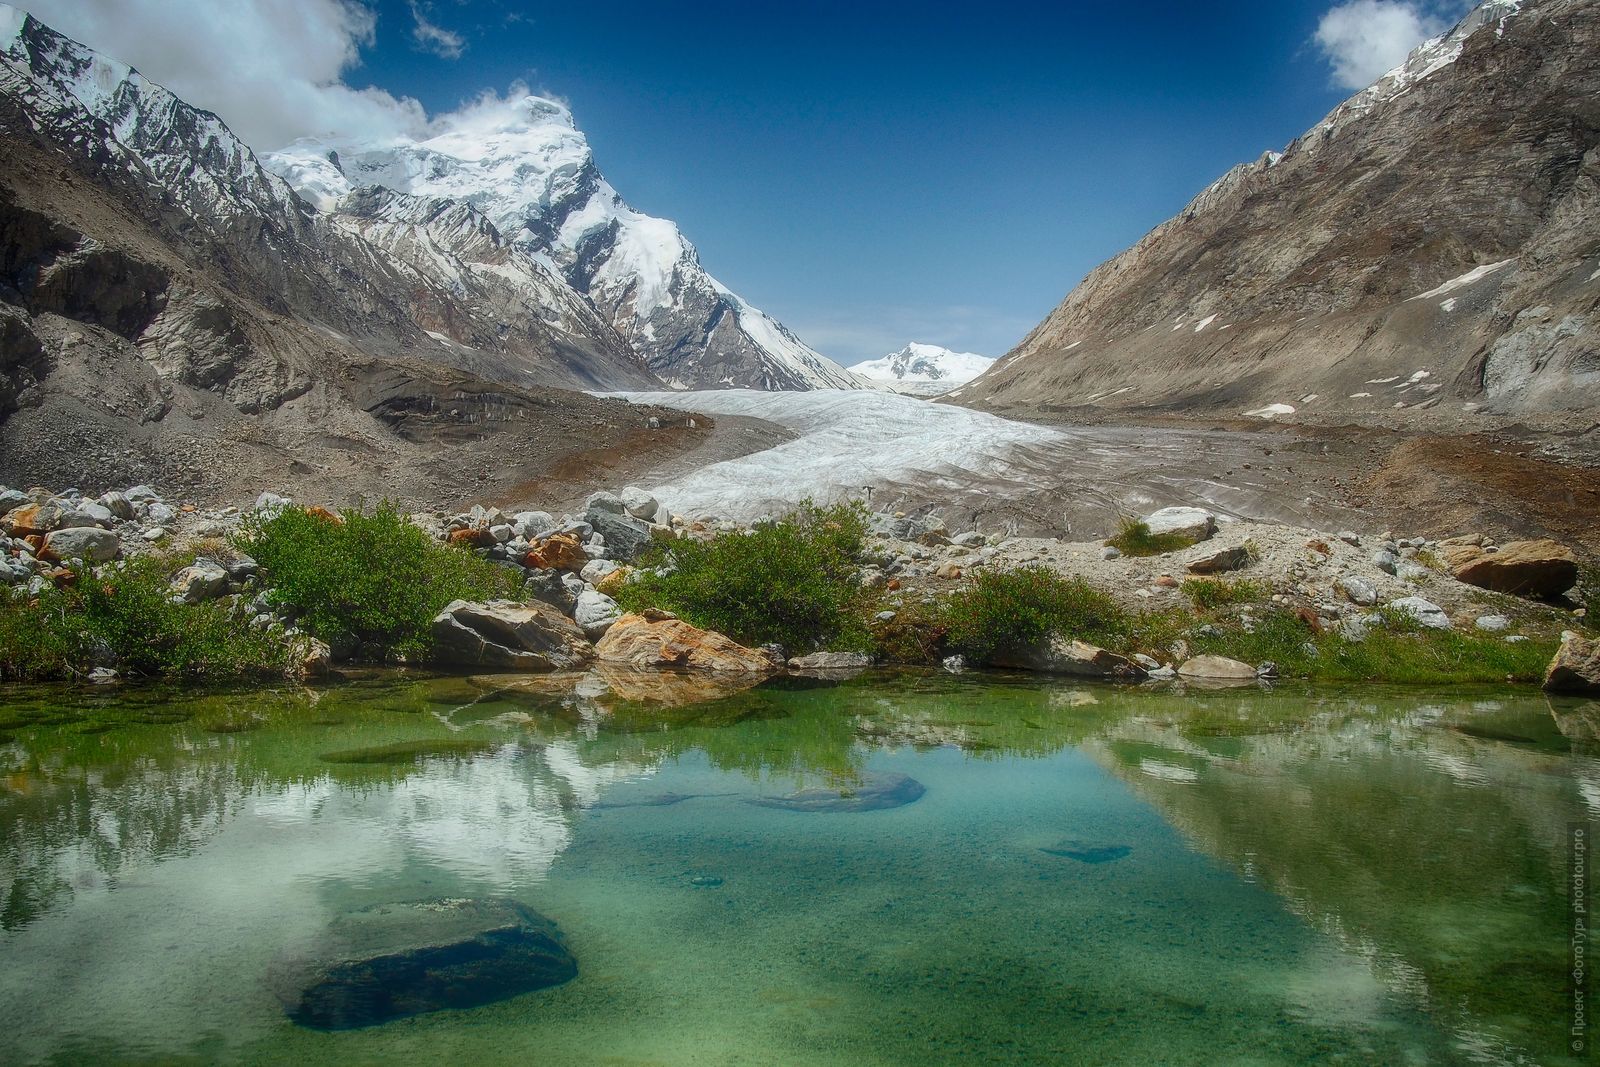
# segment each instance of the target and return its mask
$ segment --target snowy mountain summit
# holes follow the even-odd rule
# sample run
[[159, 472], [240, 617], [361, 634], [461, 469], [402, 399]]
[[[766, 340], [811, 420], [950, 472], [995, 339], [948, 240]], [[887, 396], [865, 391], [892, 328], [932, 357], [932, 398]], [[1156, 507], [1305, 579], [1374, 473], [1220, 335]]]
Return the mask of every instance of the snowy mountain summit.
[[878, 359], [862, 362], [849, 368], [851, 372], [871, 380], [888, 383], [895, 391], [924, 396], [938, 395], [978, 377], [994, 363], [994, 359], [973, 353], [955, 351], [935, 345], [912, 342], [900, 350]]
[[564, 103], [526, 94], [505, 100], [490, 99], [462, 114], [443, 131], [421, 139], [401, 137], [378, 143], [347, 143], [307, 138], [266, 157], [267, 165], [321, 211], [338, 215], [356, 189], [374, 185], [412, 196], [460, 201], [478, 210], [524, 252], [549, 265], [616, 327], [663, 380], [676, 388], [814, 389], [863, 387], [853, 376], [803, 343], [788, 329], [723, 286], [702, 267], [695, 249], [671, 221], [648, 216], [630, 207], [600, 174], [586, 139]]

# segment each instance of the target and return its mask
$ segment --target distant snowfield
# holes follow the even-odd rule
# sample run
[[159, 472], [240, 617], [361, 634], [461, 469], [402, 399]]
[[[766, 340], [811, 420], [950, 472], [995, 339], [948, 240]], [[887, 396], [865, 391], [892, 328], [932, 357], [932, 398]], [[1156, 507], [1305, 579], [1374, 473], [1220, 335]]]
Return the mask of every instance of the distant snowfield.
[[927, 487], [941, 482], [1006, 484], [1029, 474], [1015, 455], [1022, 446], [1065, 445], [1069, 436], [1059, 431], [893, 393], [838, 390], [779, 392], [730, 390], [609, 394], [638, 403], [668, 406], [712, 415], [747, 416], [766, 420], [799, 434], [796, 439], [758, 453], [710, 466], [673, 483], [650, 489], [677, 513], [746, 519], [781, 510], [806, 497], [826, 503], [861, 495], [864, 488], [902, 482]]
[[1118, 517], [1176, 504], [1202, 506], [1223, 515], [1340, 529], [1360, 518], [1309, 487], [1322, 461], [1308, 456], [1291, 468], [1269, 461], [1276, 439], [1240, 432], [1096, 426], [1055, 429], [894, 393], [842, 390], [783, 392], [728, 390], [604, 394], [713, 416], [746, 416], [779, 425], [797, 436], [777, 446], [643, 485], [674, 512], [690, 517], [712, 516], [745, 520], [783, 512], [805, 498], [827, 503], [870, 494], [873, 506], [892, 510], [928, 507], [945, 516], [953, 529], [980, 528], [1102, 536], [1115, 531]]

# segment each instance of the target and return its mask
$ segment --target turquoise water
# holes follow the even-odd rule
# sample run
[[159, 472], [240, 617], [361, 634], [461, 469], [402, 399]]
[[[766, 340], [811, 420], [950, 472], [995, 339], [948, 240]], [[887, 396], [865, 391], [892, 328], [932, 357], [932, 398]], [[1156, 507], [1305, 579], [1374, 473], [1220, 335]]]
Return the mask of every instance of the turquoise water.
[[[6, 692], [0, 716], [0, 1061], [13, 1062], [732, 1064], [1118, 1063], [1565, 1063], [1565, 831], [1600, 805], [1600, 772], [1591, 743], [1600, 706], [1511, 691], [1307, 690], [1158, 693], [1007, 677], [877, 674], [826, 687], [765, 686], [723, 696], [618, 677], [567, 680], [369, 678], [325, 689], [188, 696], [156, 690]], [[508, 895], [557, 922], [579, 964], [575, 981], [490, 1004], [329, 1034], [287, 1020], [273, 983], [284, 962], [313, 952], [335, 916], [377, 902]], [[923, 786], [870, 811], [794, 810], [748, 802], [811, 788], [865, 794], [897, 773]]]

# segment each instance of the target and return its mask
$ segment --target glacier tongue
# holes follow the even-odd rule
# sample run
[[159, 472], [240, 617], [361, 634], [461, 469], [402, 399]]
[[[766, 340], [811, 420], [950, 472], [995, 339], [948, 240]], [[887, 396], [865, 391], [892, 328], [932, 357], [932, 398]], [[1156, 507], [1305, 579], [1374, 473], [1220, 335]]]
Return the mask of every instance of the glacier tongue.
[[872, 388], [805, 344], [789, 330], [720, 284], [700, 264], [697, 252], [672, 221], [649, 216], [630, 207], [599, 172], [586, 139], [563, 104], [533, 95], [504, 101], [487, 101], [451, 118], [449, 128], [426, 138], [343, 144], [307, 138], [267, 157], [269, 166], [321, 210], [336, 210], [341, 199], [360, 186], [377, 185], [414, 196], [454, 199], [474, 206], [528, 253], [546, 257], [630, 341], [662, 379], [684, 387], [744, 386], [763, 389]]
[[824, 390], [796, 393], [727, 390], [713, 391], [615, 394], [636, 403], [666, 405], [708, 414], [760, 418], [797, 432], [796, 439], [757, 453], [708, 466], [651, 492], [681, 514], [749, 519], [787, 510], [806, 497], [826, 503], [861, 495], [864, 487], [894, 485], [984, 487], [1001, 495], [1004, 483], [1028, 484], [1035, 470], [1020, 463], [1019, 451], [1030, 446], [1067, 446], [1069, 436], [1053, 429], [886, 392]]

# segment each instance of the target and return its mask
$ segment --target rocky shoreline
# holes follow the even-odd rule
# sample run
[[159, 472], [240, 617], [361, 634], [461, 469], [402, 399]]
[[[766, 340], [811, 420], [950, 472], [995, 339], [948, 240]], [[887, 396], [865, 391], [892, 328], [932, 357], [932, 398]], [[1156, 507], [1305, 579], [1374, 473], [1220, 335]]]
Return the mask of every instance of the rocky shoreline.
[[[1133, 612], [1179, 611], [1215, 581], [1241, 600], [1234, 618], [1246, 633], [1264, 611], [1295, 612], [1318, 632], [1331, 631], [1354, 643], [1399, 617], [1427, 630], [1464, 632], [1509, 643], [1562, 639], [1545, 681], [1550, 688], [1588, 691], [1600, 685], [1596, 644], [1577, 630], [1589, 621], [1578, 594], [1579, 560], [1568, 548], [1547, 539], [1498, 545], [1476, 533], [1444, 539], [1320, 532], [1279, 524], [1228, 520], [1198, 508], [1174, 507], [1146, 515], [1139, 525], [1148, 536], [1177, 538], [1183, 547], [1141, 555], [1123, 552], [1109, 542], [993, 536], [976, 530], [951, 531], [936, 514], [871, 513], [857, 562], [856, 582], [881, 600], [874, 623], [884, 625], [985, 573], [1030, 566], [1084, 579]], [[655, 608], [627, 614], [615, 598], [651, 548], [683, 539], [706, 541], [764, 524], [677, 515], [642, 489], [593, 492], [580, 512], [508, 511], [479, 505], [461, 513], [414, 513], [408, 520], [438, 542], [462, 548], [517, 574], [520, 598], [447, 604], [433, 620], [431, 665], [447, 669], [566, 673], [603, 663], [614, 670], [681, 670], [744, 674], [859, 670], [875, 663], [872, 654], [770, 646], [753, 649]], [[188, 560], [170, 576], [170, 600], [190, 604], [224, 600], [240, 625], [295, 641], [298, 672], [311, 677], [369, 657], [357, 643], [321, 640], [297, 628], [295, 611], [271, 604], [258, 564], [234, 544], [243, 523], [297, 507], [338, 524], [339, 515], [265, 491], [249, 507], [199, 508], [140, 485], [89, 497], [74, 490], [0, 488], [0, 589], [20, 600], [79, 580], [86, 567], [117, 567], [119, 561], [157, 553]], [[1063, 636], [1043, 647], [1010, 650], [996, 666], [1123, 680], [1253, 681], [1274, 676], [1276, 666], [1196, 653], [1180, 638], [1156, 655], [1124, 656]], [[94, 681], [117, 677], [114, 664], [92, 671]], [[963, 669], [960, 657], [949, 657], [946, 669]]]

